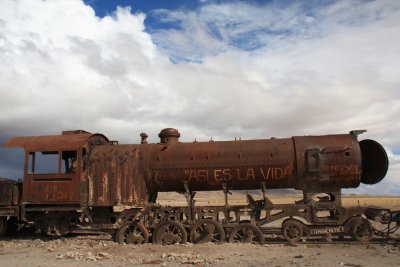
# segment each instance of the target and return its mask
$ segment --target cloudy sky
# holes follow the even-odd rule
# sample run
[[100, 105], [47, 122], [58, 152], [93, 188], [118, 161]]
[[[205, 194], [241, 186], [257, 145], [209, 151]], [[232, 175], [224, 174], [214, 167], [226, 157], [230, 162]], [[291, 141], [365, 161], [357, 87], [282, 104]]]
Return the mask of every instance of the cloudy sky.
[[[126, 143], [138, 143], [141, 131], [150, 134], [149, 140], [156, 143], [159, 130], [166, 127], [178, 128], [184, 141], [202, 140], [228, 140], [237, 137], [244, 139], [344, 133], [354, 129], [369, 129], [359, 139], [372, 138], [383, 144], [390, 157], [390, 169], [384, 182], [374, 186], [363, 186], [352, 192], [378, 194], [400, 194], [400, 125], [398, 121], [400, 112], [400, 0], [362, 1], [225, 1], [221, 0], [169, 1], [31, 0], [1, 0], [0, 6], [0, 143], [11, 136], [26, 135], [57, 134], [66, 129], [83, 129], [106, 134], [110, 139]], [[22, 164], [16, 153], [3, 149], [0, 154], [0, 176], [19, 178]]]

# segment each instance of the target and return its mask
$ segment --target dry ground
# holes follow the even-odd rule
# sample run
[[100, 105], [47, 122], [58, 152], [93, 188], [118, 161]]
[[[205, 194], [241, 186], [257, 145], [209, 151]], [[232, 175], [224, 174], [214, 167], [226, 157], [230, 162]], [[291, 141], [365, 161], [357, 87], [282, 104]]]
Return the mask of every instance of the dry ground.
[[27, 266], [31, 267], [42, 266], [189, 266], [354, 266], [398, 266], [400, 262], [400, 250], [399, 243], [376, 243], [368, 245], [356, 244], [299, 244], [293, 247], [283, 243], [277, 244], [268, 244], [263, 246], [246, 244], [228, 244], [216, 245], [212, 244], [192, 245], [191, 244], [166, 246], [149, 244], [141, 246], [125, 245], [119, 245], [104, 237], [95, 236], [66, 238], [55, 240], [43, 240], [37, 239], [0, 241], [0, 260], [1, 266]]
[[[164, 246], [149, 244], [141, 246], [125, 245], [119, 245], [112, 241], [110, 236], [76, 236], [58, 239], [41, 238], [34, 236], [15, 238], [6, 238], [0, 241], [0, 266], [27, 266], [31, 267], [58, 266], [354, 266], [400, 266], [400, 234], [396, 233], [396, 240], [388, 241], [377, 239], [369, 244], [351, 243], [345, 243], [337, 241], [330, 243], [324, 243], [317, 241], [290, 246], [279, 238], [263, 246], [246, 244], [224, 244], [220, 245], [210, 244], [194, 245], [190, 244], [180, 245]], [[383, 197], [353, 196], [343, 198], [343, 205], [375, 205], [400, 210], [400, 197]], [[164, 204], [184, 204], [185, 200], [179, 196], [171, 195], [166, 195], [159, 201]], [[273, 196], [272, 200], [276, 203], [292, 203], [299, 196]], [[199, 195], [199, 202], [218, 204], [218, 202], [208, 197]], [[239, 195], [230, 199], [230, 203], [244, 203], [243, 196]]]

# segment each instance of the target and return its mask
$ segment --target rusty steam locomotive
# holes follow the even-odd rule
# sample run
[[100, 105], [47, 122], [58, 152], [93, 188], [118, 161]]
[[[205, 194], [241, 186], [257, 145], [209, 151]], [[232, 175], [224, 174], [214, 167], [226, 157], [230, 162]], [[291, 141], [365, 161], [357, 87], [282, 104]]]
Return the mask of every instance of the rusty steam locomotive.
[[[317, 136], [299, 136], [283, 139], [237, 140], [233, 141], [179, 142], [180, 133], [176, 129], [168, 128], [160, 131], [160, 143], [149, 144], [145, 133], [141, 134], [141, 143], [121, 145], [101, 134], [94, 134], [83, 131], [63, 131], [61, 135], [16, 137], [6, 141], [3, 147], [22, 147], [25, 151], [24, 174], [23, 183], [5, 179], [0, 179], [0, 234], [4, 234], [7, 229], [33, 224], [39, 232], [55, 236], [84, 231], [99, 231], [111, 233], [117, 242], [140, 244], [152, 241], [159, 244], [217, 242], [242, 242], [263, 243], [266, 233], [281, 233], [288, 242], [297, 242], [302, 238], [327, 234], [349, 236], [361, 241], [369, 241], [374, 233], [369, 220], [364, 216], [372, 213], [382, 221], [388, 220], [388, 216], [379, 209], [370, 209], [363, 207], [343, 207], [341, 203], [341, 188], [357, 188], [360, 183], [375, 184], [383, 179], [388, 169], [388, 158], [382, 146], [374, 140], [357, 141], [357, 135], [364, 131], [353, 131], [348, 134]], [[303, 191], [303, 199], [292, 204], [273, 204], [267, 196], [266, 189], [291, 188]], [[195, 192], [221, 190], [224, 194], [224, 205], [204, 206], [195, 205]], [[250, 190], [258, 189], [263, 198], [256, 200], [247, 193], [247, 205], [229, 205], [229, 190]], [[186, 198], [187, 204], [173, 207], [156, 203], [158, 192], [181, 192]], [[282, 228], [268, 227], [269, 223], [283, 219]], [[324, 197], [315, 197], [324, 192]]]

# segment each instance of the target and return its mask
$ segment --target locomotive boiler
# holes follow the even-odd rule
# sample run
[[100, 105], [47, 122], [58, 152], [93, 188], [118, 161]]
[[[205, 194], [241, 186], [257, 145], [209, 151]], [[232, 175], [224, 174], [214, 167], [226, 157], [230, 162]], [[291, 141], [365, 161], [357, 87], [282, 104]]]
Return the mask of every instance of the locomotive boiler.
[[168, 128], [163, 130], [160, 134], [160, 143], [149, 148], [144, 154], [148, 155], [149, 163], [148, 168], [150, 172], [147, 178], [150, 190], [155, 191], [183, 191], [185, 183], [193, 191], [221, 190], [224, 184], [230, 189], [237, 190], [260, 189], [264, 183], [267, 189], [290, 188], [301, 190], [305, 192], [332, 192], [345, 188], [357, 188], [361, 182], [367, 184], [374, 184], [382, 180], [386, 173], [388, 166], [387, 156], [381, 145], [372, 140], [357, 141], [357, 132], [341, 135], [315, 136], [304, 136], [281, 139], [226, 141], [218, 142], [214, 141], [206, 142], [180, 143], [177, 139], [181, 136], [177, 130]]
[[[358, 141], [356, 137], [364, 131], [353, 131], [348, 134], [317, 136], [302, 136], [253, 140], [195, 142], [179, 142], [180, 134], [176, 129], [166, 128], [159, 133], [160, 143], [149, 144], [145, 133], [141, 134], [141, 144], [119, 144], [100, 134], [93, 134], [83, 131], [64, 131], [61, 135], [18, 137], [6, 141], [4, 147], [23, 147], [25, 151], [24, 185], [7, 185], [14, 188], [13, 202], [7, 205], [8, 213], [0, 213], [3, 227], [12, 218], [20, 224], [33, 222], [40, 231], [50, 235], [61, 235], [66, 233], [92, 230], [110, 232], [119, 243], [145, 243], [152, 239], [154, 243], [165, 244], [180, 243], [189, 240], [194, 243], [209, 242], [223, 242], [227, 239], [232, 242], [264, 242], [265, 234], [278, 230], [269, 228], [268, 223], [283, 219], [282, 226], [279, 230], [288, 241], [296, 242], [305, 236], [326, 234], [349, 235], [363, 242], [372, 238], [373, 230], [368, 220], [364, 218], [365, 207], [344, 208], [341, 204], [341, 188], [357, 188], [360, 183], [375, 184], [383, 179], [388, 169], [387, 154], [380, 144], [373, 140]], [[292, 204], [273, 204], [267, 196], [266, 189], [290, 188], [303, 191], [303, 200]], [[225, 206], [198, 206], [195, 202], [195, 192], [221, 190], [225, 197]], [[157, 200], [158, 192], [177, 191], [186, 197], [187, 205], [175, 207], [158, 205]], [[248, 205], [230, 205], [228, 200], [229, 190], [261, 190], [262, 198], [257, 200], [247, 193]], [[314, 198], [323, 192], [327, 197]]]

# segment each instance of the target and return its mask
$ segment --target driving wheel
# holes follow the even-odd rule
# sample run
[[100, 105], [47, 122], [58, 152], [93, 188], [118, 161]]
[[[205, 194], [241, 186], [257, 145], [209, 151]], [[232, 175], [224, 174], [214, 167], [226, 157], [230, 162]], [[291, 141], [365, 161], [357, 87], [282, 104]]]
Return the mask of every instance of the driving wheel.
[[221, 243], [225, 241], [225, 232], [223, 228], [220, 223], [214, 220], [210, 219], [205, 219], [198, 221], [192, 228], [190, 234], [190, 242], [191, 242], [195, 244], [211, 242], [217, 243]]
[[233, 228], [229, 236], [229, 242], [234, 243], [246, 243], [259, 244], [263, 244], [264, 242], [264, 238], [263, 234], [259, 228], [251, 224], [247, 223], [242, 223]]
[[181, 223], [174, 221], [166, 221], [159, 224], [154, 231], [153, 236], [153, 242], [157, 244], [167, 245], [176, 244], [178, 243], [183, 244], [187, 242], [187, 235], [186, 231], [182, 225]]
[[142, 223], [138, 222], [126, 222], [117, 232], [116, 237], [116, 241], [121, 244], [134, 244], [138, 245], [140, 244], [144, 244], [148, 242], [149, 233], [147, 229]]

